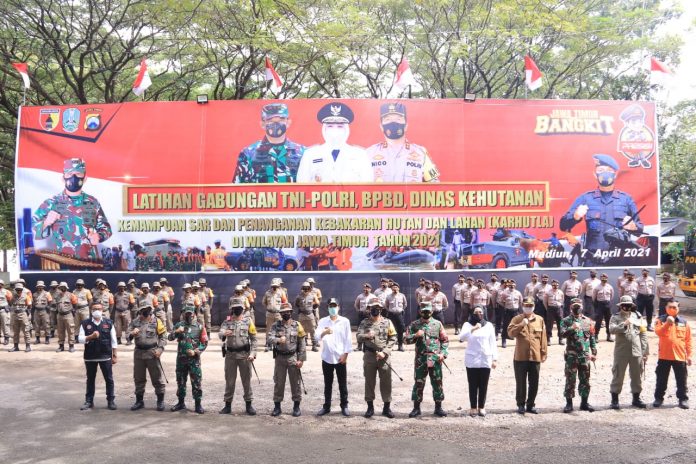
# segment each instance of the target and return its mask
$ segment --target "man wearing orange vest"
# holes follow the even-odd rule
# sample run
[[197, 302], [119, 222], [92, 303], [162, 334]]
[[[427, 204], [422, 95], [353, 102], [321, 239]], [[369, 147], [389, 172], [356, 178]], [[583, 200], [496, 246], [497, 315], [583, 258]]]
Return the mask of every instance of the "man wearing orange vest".
[[683, 318], [678, 316], [679, 310], [678, 302], [672, 300], [666, 304], [666, 314], [659, 317], [654, 330], [659, 339], [659, 351], [656, 369], [656, 386], [653, 406], [657, 408], [662, 406], [667, 385], [670, 369], [674, 370], [677, 389], [676, 395], [681, 409], [689, 409], [687, 391], [687, 369], [691, 364], [691, 332], [688, 322]]

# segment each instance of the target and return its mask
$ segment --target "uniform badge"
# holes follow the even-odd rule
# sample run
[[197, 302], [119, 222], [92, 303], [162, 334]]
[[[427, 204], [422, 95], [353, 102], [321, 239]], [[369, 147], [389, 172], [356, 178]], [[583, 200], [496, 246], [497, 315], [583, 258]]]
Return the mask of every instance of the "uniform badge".
[[46, 131], [53, 131], [59, 123], [60, 109], [56, 108], [48, 108], [44, 109], [41, 109], [39, 113], [39, 123], [42, 129]]
[[96, 131], [100, 128], [101, 124], [101, 109], [97, 108], [92, 108], [85, 110], [85, 118], [84, 129], [88, 131]]
[[92, 328], [91, 324], [88, 324], [86, 328], [89, 330], [93, 329]]
[[339, 116], [341, 113], [341, 105], [335, 105], [337, 106], [331, 105], [330, 110], [333, 116]]
[[62, 118], [62, 127], [65, 132], [72, 133], [76, 131], [79, 127], [80, 115], [80, 110], [76, 108], [69, 108], [64, 111]]
[[380, 160], [384, 159], [384, 156], [380, 154], [377, 154], [373, 156], [373, 160]]

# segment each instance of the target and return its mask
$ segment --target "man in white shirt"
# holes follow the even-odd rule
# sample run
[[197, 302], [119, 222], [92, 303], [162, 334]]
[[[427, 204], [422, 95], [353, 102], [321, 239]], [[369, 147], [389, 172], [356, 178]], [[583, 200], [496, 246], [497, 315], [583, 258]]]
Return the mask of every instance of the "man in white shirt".
[[337, 298], [331, 298], [328, 305], [329, 316], [322, 318], [319, 322], [314, 335], [321, 344], [322, 371], [324, 376], [324, 391], [325, 403], [316, 415], [321, 416], [330, 413], [333, 382], [335, 372], [338, 380], [341, 412], [346, 417], [350, 415], [348, 409], [347, 372], [346, 364], [348, 355], [352, 350], [352, 340], [350, 323], [348, 319], [338, 314], [340, 310]]
[[351, 109], [343, 102], [331, 102], [322, 107], [317, 114], [317, 118], [322, 125], [322, 133], [325, 143], [314, 146], [306, 150], [301, 160], [297, 174], [297, 183], [358, 183], [373, 182], [374, 177], [372, 167], [366, 152], [363, 148], [347, 144], [350, 131], [350, 125], [353, 121], [354, 115]]

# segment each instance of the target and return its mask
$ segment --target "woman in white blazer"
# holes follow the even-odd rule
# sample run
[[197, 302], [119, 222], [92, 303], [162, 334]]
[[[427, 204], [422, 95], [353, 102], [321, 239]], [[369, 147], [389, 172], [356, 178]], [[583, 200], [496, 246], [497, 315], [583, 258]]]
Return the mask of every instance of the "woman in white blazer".
[[462, 328], [460, 335], [460, 342], [468, 341], [464, 359], [469, 387], [470, 409], [469, 415], [485, 417], [486, 413], [485, 408], [486, 394], [491, 370], [496, 368], [498, 354], [495, 335], [495, 326], [484, 319], [482, 306], [476, 306], [469, 319]]

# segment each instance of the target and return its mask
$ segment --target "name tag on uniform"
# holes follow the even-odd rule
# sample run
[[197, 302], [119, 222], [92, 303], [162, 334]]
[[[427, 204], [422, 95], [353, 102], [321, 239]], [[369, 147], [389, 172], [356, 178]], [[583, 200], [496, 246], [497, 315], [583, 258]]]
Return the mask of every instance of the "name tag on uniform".
[[322, 163], [323, 161], [324, 160], [320, 158], [318, 159], [314, 159], [313, 158], [312, 163]]

